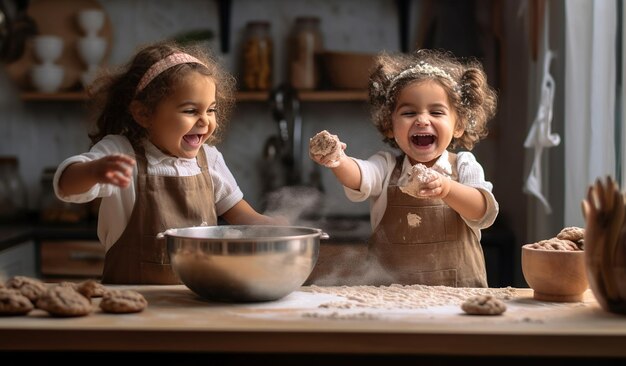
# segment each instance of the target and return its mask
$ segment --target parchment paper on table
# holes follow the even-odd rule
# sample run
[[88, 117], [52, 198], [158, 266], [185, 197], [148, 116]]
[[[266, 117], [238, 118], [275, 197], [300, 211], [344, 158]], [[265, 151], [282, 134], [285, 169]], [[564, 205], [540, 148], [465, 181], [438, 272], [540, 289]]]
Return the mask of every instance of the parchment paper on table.
[[422, 185], [429, 182], [435, 178], [438, 173], [434, 170], [425, 166], [424, 164], [418, 163], [413, 165], [411, 170], [408, 172], [409, 178], [406, 184], [399, 189], [404, 193], [410, 195], [414, 197], [420, 197], [419, 193]]
[[328, 159], [330, 162], [324, 165], [331, 168], [339, 165], [339, 160], [344, 154], [342, 145], [337, 135], [330, 134], [327, 130], [323, 130], [310, 139], [309, 150], [311, 157], [324, 158]]

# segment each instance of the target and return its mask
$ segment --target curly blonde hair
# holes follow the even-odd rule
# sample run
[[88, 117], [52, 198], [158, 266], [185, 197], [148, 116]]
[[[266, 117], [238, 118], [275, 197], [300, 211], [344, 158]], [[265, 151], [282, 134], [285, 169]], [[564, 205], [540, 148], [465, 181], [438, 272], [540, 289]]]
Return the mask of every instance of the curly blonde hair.
[[[88, 134], [93, 145], [109, 134], [118, 134], [126, 136], [134, 147], [149, 135], [147, 130], [136, 122], [131, 115], [130, 104], [135, 100], [143, 104], [150, 113], [154, 112], [158, 104], [176, 88], [178, 81], [191, 72], [196, 72], [209, 77], [216, 83], [216, 106], [217, 128], [207, 142], [213, 144], [219, 142], [226, 126], [234, 105], [235, 81], [234, 77], [229, 74], [206, 49], [195, 46], [182, 46], [170, 41], [163, 41], [146, 46], [139, 50], [129, 63], [117, 69], [103, 71], [89, 89], [90, 103], [92, 117], [95, 121], [95, 132]], [[143, 76], [152, 65], [170, 55], [179, 52], [186, 53], [199, 59], [204, 65], [196, 63], [185, 63], [174, 66], [164, 71], [157, 76], [141, 91], [137, 92], [137, 86]]]
[[436, 81], [445, 91], [448, 96], [449, 102], [457, 117], [457, 124], [460, 123], [464, 133], [458, 138], [454, 138], [448, 149], [452, 150], [460, 146], [470, 151], [479, 140], [486, 137], [488, 133], [487, 122], [495, 116], [497, 101], [497, 93], [487, 84], [487, 77], [480, 62], [473, 60], [462, 61], [446, 51], [421, 49], [411, 54], [389, 54], [384, 52], [378, 55], [369, 83], [369, 97], [373, 122], [383, 137], [383, 141], [395, 148], [399, 148], [394, 139], [386, 136], [392, 129], [392, 114], [395, 108], [399, 92], [405, 87], [410, 84], [427, 80]]

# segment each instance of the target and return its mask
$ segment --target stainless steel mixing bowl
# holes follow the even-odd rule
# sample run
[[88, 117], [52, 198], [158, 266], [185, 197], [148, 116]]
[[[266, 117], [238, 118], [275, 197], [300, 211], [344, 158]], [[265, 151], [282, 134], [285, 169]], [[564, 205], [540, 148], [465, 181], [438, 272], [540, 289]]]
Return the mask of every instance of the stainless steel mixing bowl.
[[166, 239], [172, 268], [184, 284], [197, 294], [209, 300], [239, 302], [269, 301], [279, 299], [299, 288], [311, 273], [319, 255], [319, 239], [329, 237], [319, 229], [305, 227], [287, 226], [226, 225], [169, 229], [162, 234]]

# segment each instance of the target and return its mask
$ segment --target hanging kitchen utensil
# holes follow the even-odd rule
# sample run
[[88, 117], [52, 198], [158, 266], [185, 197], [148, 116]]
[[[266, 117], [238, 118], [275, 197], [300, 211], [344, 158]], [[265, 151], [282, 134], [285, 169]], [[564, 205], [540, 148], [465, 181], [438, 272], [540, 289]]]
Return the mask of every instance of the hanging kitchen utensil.
[[299, 101], [296, 90], [286, 84], [282, 84], [273, 90], [270, 96], [273, 117], [276, 122], [278, 127], [281, 146], [281, 158], [287, 175], [285, 178], [286, 184], [292, 185], [301, 183], [300, 170], [302, 151], [301, 141], [302, 125]]
[[263, 186], [262, 189], [263, 192], [271, 192], [286, 184], [285, 177], [286, 176], [285, 169], [282, 160], [282, 149], [281, 142], [278, 136], [272, 135], [267, 139], [263, 148], [263, 158], [261, 166], [261, 181]]

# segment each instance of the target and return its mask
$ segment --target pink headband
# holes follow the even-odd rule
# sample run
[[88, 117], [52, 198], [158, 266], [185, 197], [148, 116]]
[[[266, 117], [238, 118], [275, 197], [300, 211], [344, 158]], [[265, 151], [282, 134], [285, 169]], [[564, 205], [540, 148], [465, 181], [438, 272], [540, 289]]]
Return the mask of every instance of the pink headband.
[[206, 67], [206, 65], [202, 62], [196, 58], [188, 54], [178, 52], [180, 53], [174, 53], [157, 62], [150, 67], [143, 76], [137, 86], [136, 93], [140, 92], [155, 78], [160, 74], [166, 70], [172, 67], [180, 64], [189, 63], [195, 63], [200, 64]]

